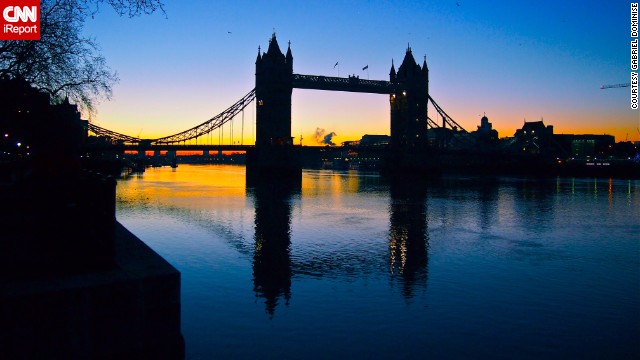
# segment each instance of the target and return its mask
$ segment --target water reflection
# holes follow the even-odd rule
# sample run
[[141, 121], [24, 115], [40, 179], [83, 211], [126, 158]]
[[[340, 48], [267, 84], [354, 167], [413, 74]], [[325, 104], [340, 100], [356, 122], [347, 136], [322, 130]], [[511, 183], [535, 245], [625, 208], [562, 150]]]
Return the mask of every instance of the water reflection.
[[253, 195], [255, 211], [255, 227], [253, 265], [253, 275], [254, 291], [257, 296], [264, 299], [267, 313], [272, 317], [281, 298], [288, 304], [291, 296], [291, 283], [292, 269], [290, 244], [291, 246], [291, 200], [293, 195], [299, 192], [299, 187], [294, 184], [273, 179], [265, 179], [265, 180], [253, 183], [248, 192]]
[[391, 180], [389, 184], [390, 195], [389, 218], [389, 269], [392, 280], [399, 280], [402, 284], [402, 294], [408, 300], [413, 297], [417, 286], [426, 287], [428, 258], [427, 247], [428, 242], [427, 227], [427, 208], [426, 201], [427, 189], [424, 179], [416, 178], [404, 178], [400, 180]]
[[629, 358], [636, 354], [640, 317], [638, 249], [640, 181], [559, 178], [545, 181], [513, 178], [447, 177], [427, 183], [403, 178], [396, 183], [372, 174], [305, 170], [300, 191], [274, 182], [245, 187], [243, 167], [184, 165], [176, 173], [166, 168], [146, 172], [143, 179], [131, 179], [119, 182], [119, 219], [182, 272], [183, 329], [189, 358], [470, 358], [510, 358], [514, 353], [524, 358]]
[[479, 223], [481, 230], [486, 231], [490, 229], [494, 224], [495, 220], [498, 216], [498, 208], [497, 204], [498, 200], [499, 192], [498, 193], [499, 185], [497, 179], [489, 177], [483, 179], [479, 179], [477, 188], [480, 210], [479, 218]]
[[544, 233], [546, 229], [552, 224], [555, 217], [556, 206], [554, 206], [553, 197], [554, 191], [552, 182], [544, 180], [530, 180], [524, 179], [515, 182], [516, 197], [513, 204], [518, 213], [517, 219], [520, 226], [527, 231], [528, 234], [537, 234]]

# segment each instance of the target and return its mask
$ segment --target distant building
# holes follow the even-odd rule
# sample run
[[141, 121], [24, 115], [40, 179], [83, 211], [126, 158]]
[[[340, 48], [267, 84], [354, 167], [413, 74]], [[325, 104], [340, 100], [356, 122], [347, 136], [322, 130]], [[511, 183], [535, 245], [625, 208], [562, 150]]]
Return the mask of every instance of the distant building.
[[553, 136], [555, 140], [569, 157], [581, 159], [591, 157], [603, 156], [606, 154], [610, 153], [610, 149], [615, 143], [615, 137], [611, 135], [599, 135], [583, 134], [579, 135], [573, 134], [558, 134]]
[[553, 125], [545, 125], [541, 119], [540, 121], [525, 121], [521, 129], [516, 130], [513, 143], [514, 151], [528, 155], [557, 156], [561, 150], [553, 137]]
[[543, 121], [525, 122], [521, 129], [516, 130], [515, 137], [522, 140], [527, 139], [532, 139], [536, 138], [545, 139], [553, 136], [553, 125], [545, 126]]
[[360, 142], [360, 146], [377, 146], [388, 145], [390, 140], [390, 136], [386, 135], [372, 135], [366, 134], [361, 138]]
[[360, 140], [348, 140], [350, 141], [345, 141], [340, 144], [344, 147], [350, 147], [359, 146], [360, 144]]
[[390, 136], [386, 135], [372, 135], [366, 134], [359, 140], [351, 140], [342, 142], [341, 145], [344, 147], [355, 147], [362, 146], [366, 147], [373, 146], [384, 146], [390, 144]]
[[573, 134], [553, 134], [553, 125], [545, 126], [542, 120], [533, 122], [525, 122], [522, 128], [517, 130], [514, 137], [514, 144], [518, 145], [518, 150], [530, 154], [539, 154], [552, 155], [557, 157], [566, 158], [586, 159], [591, 157], [606, 156], [612, 152], [612, 148], [615, 144], [615, 137], [611, 135]]
[[488, 118], [484, 115], [481, 119], [481, 124], [477, 127], [477, 131], [470, 133], [475, 140], [477, 144], [487, 144], [496, 143], [498, 140], [498, 131], [492, 128], [492, 124], [490, 123]]
[[545, 126], [543, 121], [525, 122], [521, 129], [516, 130], [514, 137], [515, 143], [519, 148], [521, 152], [533, 155], [548, 154], [556, 150], [553, 137], [553, 126], [551, 125]]

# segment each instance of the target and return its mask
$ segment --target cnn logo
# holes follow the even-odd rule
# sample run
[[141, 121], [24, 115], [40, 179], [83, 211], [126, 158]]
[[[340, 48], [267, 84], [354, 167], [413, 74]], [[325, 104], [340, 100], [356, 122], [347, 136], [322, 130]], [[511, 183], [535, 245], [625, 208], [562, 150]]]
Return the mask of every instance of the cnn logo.
[[37, 7], [35, 6], [27, 7], [29, 6], [23, 6], [22, 8], [17, 6], [7, 6], [3, 11], [3, 18], [8, 22], [14, 23], [19, 21], [24, 22], [30, 21], [35, 23], [37, 20]]
[[0, 40], [40, 40], [40, 0], [11, 0], [5, 1], [0, 6], [2, 13], [0, 20]]

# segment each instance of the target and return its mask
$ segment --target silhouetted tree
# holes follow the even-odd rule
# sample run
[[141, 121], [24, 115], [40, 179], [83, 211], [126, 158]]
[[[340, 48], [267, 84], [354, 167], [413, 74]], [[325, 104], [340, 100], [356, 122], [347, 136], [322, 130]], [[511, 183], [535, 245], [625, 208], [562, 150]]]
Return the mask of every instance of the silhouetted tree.
[[34, 86], [49, 93], [55, 103], [67, 98], [79, 105], [82, 110], [90, 114], [94, 112], [96, 101], [102, 98], [110, 99], [113, 85], [118, 81], [117, 74], [108, 67], [104, 57], [100, 54], [98, 46], [94, 39], [83, 36], [82, 31], [86, 17], [95, 15], [100, 9], [101, 4], [107, 4], [120, 15], [132, 17], [144, 14], [149, 14], [159, 10], [164, 13], [163, 4], [158, 0], [41, 0], [41, 13], [40, 17], [41, 37], [40, 41], [14, 41], [10, 40], [0, 41], [0, 75], [25, 79]]
[[[98, 11], [101, 4], [106, 3], [114, 9], [121, 16], [125, 15], [132, 17], [144, 14], [151, 14], [159, 10], [164, 13], [163, 3], [159, 0], [76, 0], [79, 6], [81, 6], [88, 10], [92, 11], [94, 14]], [[91, 9], [92, 5], [94, 9]]]

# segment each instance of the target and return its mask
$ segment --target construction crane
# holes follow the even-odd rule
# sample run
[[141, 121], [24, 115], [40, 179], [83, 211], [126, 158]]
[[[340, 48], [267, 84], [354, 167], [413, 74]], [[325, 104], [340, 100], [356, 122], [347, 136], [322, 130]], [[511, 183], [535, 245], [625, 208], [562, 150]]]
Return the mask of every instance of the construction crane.
[[615, 88], [629, 87], [632, 84], [628, 83], [621, 83], [623, 84], [606, 85], [602, 85], [600, 88], [600, 89]]

